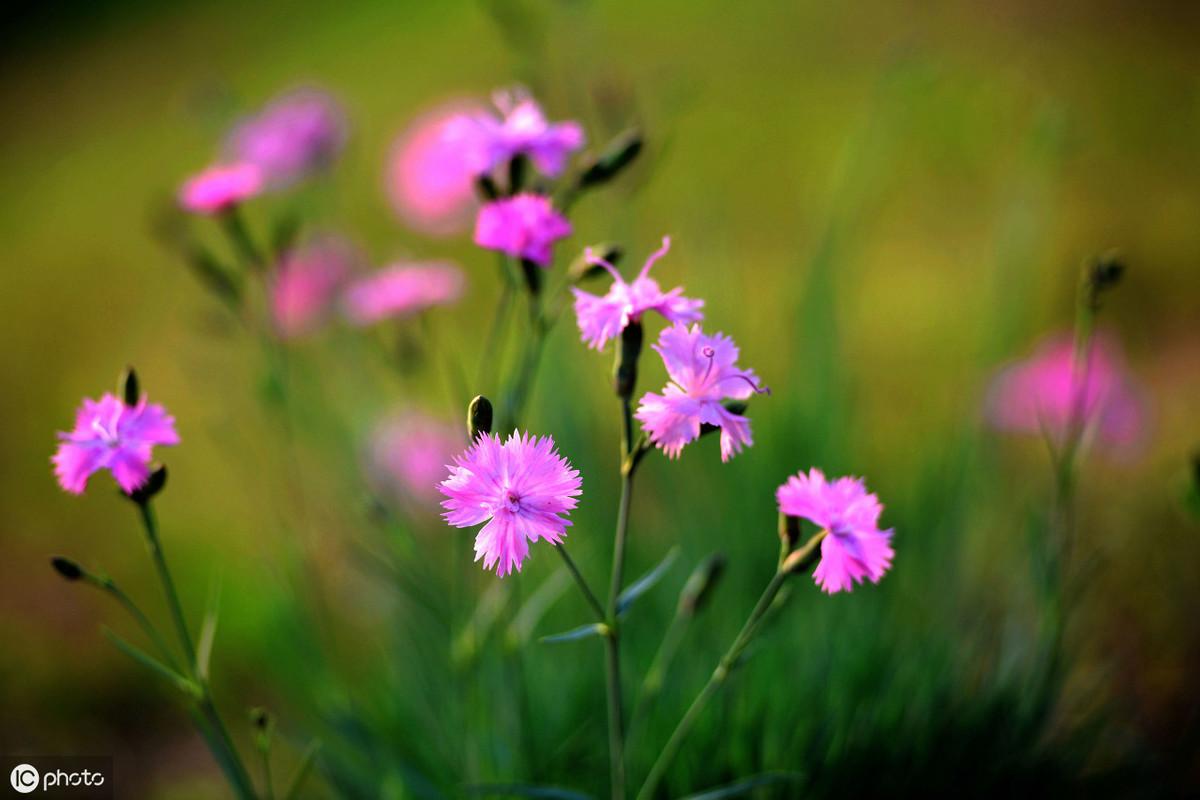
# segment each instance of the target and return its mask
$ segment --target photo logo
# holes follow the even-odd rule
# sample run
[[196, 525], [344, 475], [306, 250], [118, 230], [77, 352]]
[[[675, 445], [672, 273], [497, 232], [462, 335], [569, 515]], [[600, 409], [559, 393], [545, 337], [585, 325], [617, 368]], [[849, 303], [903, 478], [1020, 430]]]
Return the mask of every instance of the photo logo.
[[26, 794], [33, 792], [40, 786], [40, 773], [36, 768], [28, 764], [19, 764], [10, 772], [10, 782], [13, 789], [19, 793]]

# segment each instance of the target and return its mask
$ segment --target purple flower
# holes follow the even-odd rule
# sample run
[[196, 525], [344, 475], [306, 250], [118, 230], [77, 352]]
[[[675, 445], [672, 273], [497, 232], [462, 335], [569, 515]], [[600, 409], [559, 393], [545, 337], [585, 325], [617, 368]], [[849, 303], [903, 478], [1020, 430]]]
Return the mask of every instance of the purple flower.
[[372, 436], [370, 457], [372, 472], [388, 490], [424, 505], [430, 504], [439, 497], [438, 482], [445, 473], [446, 466], [461, 449], [465, 438], [461, 425], [453, 425], [416, 411], [403, 411], [380, 424]]
[[584, 253], [589, 264], [604, 267], [615, 279], [608, 293], [601, 297], [573, 287], [576, 314], [583, 341], [596, 350], [602, 349], [609, 339], [617, 337], [630, 323], [639, 322], [643, 313], [654, 310], [673, 323], [698, 322], [702, 317], [703, 300], [690, 299], [682, 296], [682, 286], [664, 293], [655, 280], [649, 277], [649, 271], [658, 260], [670, 250], [670, 237], [664, 237], [660, 249], [650, 255], [638, 276], [630, 285], [611, 264], [596, 256], [589, 247]]
[[461, 115], [481, 113], [481, 106], [455, 102], [441, 106], [418, 118], [394, 143], [388, 162], [388, 192], [394, 209], [412, 228], [433, 235], [442, 236], [460, 232], [467, 227], [477, 205], [475, 190], [476, 175], [462, 156], [462, 148], [448, 133]]
[[223, 212], [260, 193], [263, 187], [264, 178], [261, 170], [257, 165], [249, 163], [236, 163], [229, 165], [211, 167], [187, 180], [180, 189], [179, 202], [184, 209], [196, 213], [210, 215]]
[[99, 470], [108, 469], [124, 492], [130, 493], [142, 486], [149, 476], [152, 450], [155, 445], [177, 445], [180, 440], [175, 428], [174, 420], [160, 404], [148, 404], [144, 396], [135, 406], [127, 406], [113, 394], [105, 394], [98, 400], [85, 399], [78, 410], [74, 430], [59, 433], [60, 444], [52, 460], [59, 483], [65, 491], [80, 495], [85, 490], [89, 477]]
[[357, 261], [357, 255], [347, 243], [337, 238], [327, 236], [285, 254], [271, 279], [271, 310], [276, 330], [282, 338], [293, 338], [312, 333], [326, 319], [334, 304], [337, 293]]
[[498, 435], [484, 434], [463, 455], [455, 457], [449, 477], [440, 484], [440, 491], [448, 497], [442, 504], [446, 521], [454, 527], [469, 527], [487, 522], [477, 535], [475, 542], [476, 561], [483, 559], [486, 570], [495, 567], [500, 578], [515, 569], [519, 570], [529, 551], [528, 543], [540, 538], [558, 544], [570, 523], [565, 514], [576, 507], [581, 485], [579, 474], [556, 450], [552, 437], [540, 438], [514, 432], [504, 443]]
[[650, 438], [670, 458], [678, 457], [684, 446], [698, 437], [704, 424], [720, 427], [722, 460], [726, 461], [752, 443], [749, 418], [726, 409], [722, 403], [724, 399], [744, 400], [757, 393], [769, 393], [769, 389], [760, 386], [753, 370], [741, 370], [737, 367], [738, 349], [730, 338], [719, 333], [712, 336], [705, 335], [697, 323], [689, 329], [680, 322], [662, 331], [654, 348], [662, 357], [670, 379], [662, 394], [648, 393], [642, 397], [636, 414]]
[[461, 270], [453, 264], [446, 262], [433, 262], [424, 264], [400, 264], [384, 268], [351, 284], [343, 295], [343, 310], [351, 322], [358, 325], [368, 325], [390, 317], [406, 317], [436, 306], [453, 303], [461, 296], [464, 282]]
[[500, 116], [484, 111], [462, 114], [456, 118], [446, 132], [447, 139], [458, 147], [467, 166], [476, 176], [491, 173], [496, 167], [519, 155], [527, 156], [540, 172], [550, 177], [556, 177], [564, 170], [569, 155], [584, 145], [585, 137], [581, 127], [576, 122], [549, 123], [538, 103], [521, 90], [497, 92], [493, 99]]
[[270, 103], [260, 112], [241, 121], [231, 132], [226, 144], [226, 152], [232, 160], [255, 164], [261, 169], [266, 182], [275, 187], [287, 185], [314, 171], [330, 164], [340, 152], [346, 140], [346, 126], [342, 110], [331, 95], [312, 89], [300, 89], [282, 95]]
[[1077, 370], [1074, 360], [1074, 346], [1071, 334], [1060, 334], [1041, 343], [1031, 357], [1001, 370], [993, 379], [986, 402], [987, 417], [993, 426], [1001, 430], [1048, 435], [1057, 444], [1062, 444], [1072, 420], [1076, 419], [1084, 432], [1094, 431], [1104, 442], [1119, 447], [1134, 446], [1141, 439], [1145, 428], [1144, 409], [1137, 390], [1125, 374], [1116, 340], [1106, 334], [1095, 337], [1082, 370]]
[[493, 201], [481, 208], [477, 218], [474, 241], [481, 247], [502, 252], [512, 257], [524, 259], [547, 268], [553, 259], [552, 246], [557, 240], [570, 236], [572, 228], [568, 220], [554, 209], [549, 199], [541, 195], [524, 193]]
[[814, 580], [827, 594], [850, 589], [866, 577], [876, 583], [890, 567], [894, 554], [891, 544], [893, 530], [879, 530], [878, 523], [882, 508], [875, 494], [868, 493], [862, 479], [845, 477], [828, 482], [820, 469], [812, 468], [807, 475], [802, 471], [778, 488], [776, 495], [780, 512], [789, 516], [807, 519], [828, 532], [821, 544], [821, 560], [814, 572]]

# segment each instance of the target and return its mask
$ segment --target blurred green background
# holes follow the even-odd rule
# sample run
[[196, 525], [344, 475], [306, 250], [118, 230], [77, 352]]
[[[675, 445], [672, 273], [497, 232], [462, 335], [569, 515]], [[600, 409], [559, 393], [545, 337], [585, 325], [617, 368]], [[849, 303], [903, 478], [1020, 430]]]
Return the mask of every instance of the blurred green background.
[[[210, 161], [231, 119], [295, 85], [319, 85], [342, 99], [350, 120], [350, 143], [330, 177], [249, 209], [256, 231], [282, 208], [303, 211], [311, 228], [346, 232], [378, 265], [400, 256], [455, 258], [469, 274], [465, 302], [434, 315], [440, 333], [473, 364], [498, 284], [494, 259], [462, 237], [432, 240], [404, 228], [387, 204], [382, 173], [391, 142], [415, 115], [440, 102], [524, 83], [557, 119], [578, 118], [596, 143], [635, 123], [645, 129], [648, 150], [627, 176], [578, 203], [560, 264], [589, 242], [619, 240], [637, 262], [668, 232], [675, 242], [657, 277], [707, 300], [708, 327], [730, 333], [775, 394], [753, 405], [756, 446], [724, 466], [708, 439], [673, 464], [654, 456], [638, 476], [628, 574], [635, 577], [677, 542], [683, 558], [627, 625], [626, 671], [631, 688], [650, 660], [691, 564], [718, 549], [731, 561], [711, 606], [692, 628], [629, 766], [640, 777], [770, 577], [776, 555], [774, 488], [799, 468], [865, 475], [896, 531], [896, 567], [881, 584], [831, 598], [797, 580], [788, 608], [693, 734], [667, 782], [672, 797], [769, 770], [803, 774], [775, 795], [1051, 791], [1174, 796], [1199, 790], [1200, 529], [1187, 500], [1200, 433], [1200, 13], [1185, 3], [508, 2], [115, 4], [12, 11], [0, 56], [0, 253], [0, 375], [0, 753], [113, 754], [135, 797], [210, 797], [226, 790], [175, 698], [102, 640], [99, 623], [134, 634], [105, 598], [63, 584], [46, 565], [54, 552], [106, 570], [157, 613], [162, 609], [132, 511], [100, 476], [81, 499], [58, 490], [47, 460], [81, 397], [106, 391], [125, 363], [137, 364], [145, 389], [174, 413], [185, 444], [166, 453], [172, 483], [158, 504], [166, 550], [197, 618], [214, 573], [224, 588], [214, 670], [218, 700], [247, 746], [243, 707], [266, 704], [280, 717], [282, 771], [313, 734], [326, 744], [313, 796], [456, 796], [462, 782], [530, 781], [601, 793], [606, 780], [599, 645], [538, 645], [536, 637], [582, 622], [585, 608], [571, 592], [558, 599], [524, 646], [507, 647], [509, 622], [560, 565], [544, 546], [498, 599], [494, 577], [465, 561], [471, 533], [444, 528], [431, 512], [401, 526], [372, 515], [359, 464], [364, 438], [381, 413], [405, 404], [459, 418], [432, 363], [413, 363], [401, 378], [381, 368], [377, 341], [338, 330], [294, 348], [294, 403], [282, 414], [261, 399], [262, 355], [152, 234], [156, 216], [184, 177]], [[979, 411], [989, 375], [1047, 333], [1069, 327], [1080, 263], [1117, 247], [1130, 271], [1103, 311], [1149, 400], [1153, 422], [1147, 447], [1130, 459], [1087, 458], [1079, 495], [1086, 576], [1070, 615], [1062, 692], [1038, 697], [1034, 569], [1052, 478], [1043, 444], [988, 432]], [[585, 478], [571, 549], [595, 584], [606, 580], [616, 499], [617, 410], [608, 388], [609, 358], [583, 349], [569, 318], [554, 332], [527, 424], [554, 437]], [[486, 656], [472, 672], [446, 669], [445, 585], [500, 605]], [[368, 553], [393, 548], [425, 578], [383, 574]], [[658, 388], [661, 368], [647, 360], [641, 387]]]

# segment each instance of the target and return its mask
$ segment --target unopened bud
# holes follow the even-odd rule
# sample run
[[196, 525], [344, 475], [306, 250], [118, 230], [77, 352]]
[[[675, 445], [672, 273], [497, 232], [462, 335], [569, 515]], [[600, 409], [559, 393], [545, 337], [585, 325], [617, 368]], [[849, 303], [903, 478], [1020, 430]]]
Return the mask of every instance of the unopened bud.
[[604, 267], [589, 260], [587, 255], [589, 251], [594, 256], [614, 266], [619, 262], [624, 253], [623, 249], [615, 243], [600, 243], [585, 249], [568, 267], [567, 276], [570, 283], [575, 284], [607, 273]]
[[490, 401], [485, 397], [481, 395], [475, 397], [469, 404], [467, 415], [467, 426], [469, 437], [473, 443], [480, 436], [491, 432], [493, 421], [493, 407]]
[[118, 393], [126, 406], [136, 406], [140, 398], [140, 391], [139, 382], [135, 371], [131, 365], [123, 371], [118, 380]]
[[714, 553], [699, 563], [688, 579], [680, 594], [678, 610], [681, 615], [693, 616], [701, 610], [710, 598], [724, 571], [726, 564], [726, 557], [721, 553]]
[[146, 503], [159, 493], [165, 487], [168, 475], [166, 466], [162, 464], [152, 465], [150, 474], [144, 484], [127, 495], [131, 500], [140, 505]]
[[643, 137], [638, 129], [630, 129], [616, 136], [602, 149], [600, 153], [591, 159], [578, 181], [579, 188], [584, 189], [605, 183], [613, 178], [634, 160], [641, 151], [643, 144]]
[[52, 566], [66, 581], [76, 581], [82, 579], [85, 575], [85, 570], [76, 562], [63, 556], [56, 556], [51, 559]]
[[801, 532], [801, 522], [799, 518], [787, 515], [781, 512], [779, 515], [778, 529], [784, 554], [790, 553], [795, 547], [799, 540]]
[[518, 154], [513, 157], [509, 162], [508, 168], [509, 172], [509, 194], [514, 195], [518, 193], [523, 186], [525, 177], [527, 170], [528, 161], [524, 155]]
[[1107, 291], [1113, 288], [1120, 282], [1125, 270], [1123, 262], [1114, 254], [1107, 254], [1093, 260], [1084, 270], [1084, 298], [1089, 309], [1096, 312], [1100, 305], [1101, 296]]
[[528, 289], [532, 295], [536, 296], [541, 293], [542, 283], [542, 268], [532, 261], [528, 259], [522, 259], [521, 264], [522, 272]]
[[644, 334], [641, 322], [630, 322], [622, 331], [614, 368], [614, 389], [618, 397], [625, 399], [631, 398], [635, 389], [637, 378], [637, 366], [643, 342]]
[[485, 174], [480, 176], [476, 180], [476, 188], [483, 201], [487, 202], [497, 199], [500, 193], [494, 181], [491, 176]]

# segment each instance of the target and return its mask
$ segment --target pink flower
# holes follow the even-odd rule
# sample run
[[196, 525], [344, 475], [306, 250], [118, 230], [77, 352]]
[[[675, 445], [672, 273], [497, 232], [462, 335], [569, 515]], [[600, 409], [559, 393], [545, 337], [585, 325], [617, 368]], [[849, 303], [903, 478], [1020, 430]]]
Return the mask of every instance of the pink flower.
[[554, 209], [549, 199], [540, 195], [524, 193], [493, 201], [481, 208], [477, 218], [474, 241], [483, 248], [500, 251], [512, 257], [524, 259], [547, 268], [553, 259], [552, 246], [557, 240], [570, 236], [572, 229], [570, 222]]
[[648, 393], [643, 396], [635, 415], [642, 423], [651, 440], [670, 458], [678, 457], [684, 446], [700, 436], [702, 424], [720, 427], [722, 460], [726, 461], [752, 443], [749, 419], [726, 408], [721, 402], [726, 399], [744, 400], [757, 393], [769, 393], [769, 389], [760, 386], [752, 370], [738, 370], [738, 349], [730, 338], [719, 333], [712, 336], [705, 335], [697, 323], [689, 329], [680, 322], [662, 331], [654, 348], [662, 357], [670, 379], [662, 394]]
[[481, 113], [481, 106], [452, 103], [438, 108], [418, 118], [393, 145], [388, 161], [388, 192], [394, 209], [411, 227], [428, 234], [441, 236], [460, 232], [466, 228], [477, 205], [475, 190], [476, 174], [463, 156], [462, 144], [452, 136], [453, 123], [461, 116]]
[[807, 475], [802, 471], [778, 488], [776, 495], [780, 512], [789, 516], [807, 519], [828, 532], [821, 544], [821, 560], [814, 572], [814, 580], [828, 594], [849, 589], [867, 577], [875, 584], [890, 567], [895, 553], [890, 545], [894, 530], [879, 530], [878, 523], [882, 508], [875, 494], [868, 493], [862, 479], [845, 477], [828, 482], [820, 469], [812, 468]]
[[337, 293], [357, 260], [356, 254], [346, 242], [332, 237], [317, 240], [284, 255], [271, 280], [271, 308], [276, 330], [283, 338], [293, 338], [314, 332], [326, 318], [334, 305]]
[[216, 214], [227, 210], [260, 193], [264, 182], [262, 171], [257, 165], [249, 163], [236, 163], [231, 165], [210, 167], [186, 181], [179, 192], [179, 201], [183, 209], [200, 214]]
[[370, 459], [373, 471], [389, 489], [423, 504], [432, 503], [439, 495], [437, 484], [445, 472], [446, 466], [461, 449], [465, 438], [460, 427], [415, 411], [406, 411], [398, 414], [382, 423], [372, 436]]
[[1031, 357], [1001, 370], [992, 381], [986, 403], [987, 416], [993, 426], [1001, 430], [1036, 434], [1044, 432], [1058, 444], [1062, 443], [1076, 414], [1084, 431], [1094, 431], [1106, 443], [1120, 447], [1135, 445], [1141, 437], [1145, 426], [1143, 405], [1137, 391], [1125, 374], [1116, 340], [1106, 335], [1095, 336], [1084, 368], [1078, 374], [1074, 362], [1072, 336], [1063, 333], [1041, 343]]
[[436, 306], [453, 303], [461, 296], [464, 282], [461, 270], [453, 264], [446, 262], [432, 262], [424, 264], [400, 264], [382, 269], [351, 284], [344, 293], [343, 302], [344, 312], [350, 321], [358, 325], [367, 325], [389, 317], [406, 317]]
[[259, 113], [242, 120], [231, 132], [225, 148], [231, 160], [255, 164], [261, 169], [265, 182], [275, 187], [287, 185], [314, 171], [328, 166], [343, 148], [346, 138], [346, 126], [343, 112], [334, 98], [327, 93], [311, 89], [300, 89], [284, 94], [270, 103]]
[[180, 440], [175, 429], [174, 420], [160, 404], [148, 404], [144, 396], [135, 406], [127, 406], [113, 394], [105, 394], [97, 401], [85, 398], [77, 413], [74, 429], [70, 432], [59, 432], [60, 443], [52, 460], [59, 483], [64, 490], [76, 494], [83, 493], [91, 474], [108, 468], [123, 491], [130, 493], [142, 486], [149, 476], [153, 445], [177, 445]]
[[631, 284], [626, 282], [612, 265], [595, 255], [590, 248], [584, 252], [588, 263], [605, 268], [615, 279], [608, 293], [602, 297], [574, 288], [576, 314], [583, 341], [596, 350], [601, 349], [609, 339], [617, 337], [630, 323], [639, 322], [642, 314], [648, 311], [656, 311], [672, 323], [698, 322], [702, 317], [703, 300], [694, 300], [682, 296], [683, 288], [677, 287], [664, 293], [656, 281], [649, 277], [649, 272], [655, 262], [669, 251], [670, 237], [664, 237], [661, 248], [648, 258], [638, 276]]
[[470, 527], [486, 522], [475, 539], [476, 561], [483, 559], [485, 569], [496, 568], [498, 576], [503, 577], [515, 568], [519, 571], [529, 551], [528, 543], [540, 538], [558, 544], [570, 523], [565, 514], [576, 507], [581, 485], [579, 474], [556, 450], [552, 437], [540, 438], [514, 432], [503, 443], [498, 435], [484, 434], [463, 455], [455, 457], [449, 477], [440, 484], [440, 491], [450, 499], [442, 502], [445, 520], [454, 527]]
[[554, 178], [564, 170], [569, 155], [584, 145], [585, 137], [581, 127], [576, 122], [549, 123], [538, 103], [521, 90], [495, 93], [493, 100], [501, 115], [481, 111], [459, 115], [447, 130], [447, 139], [459, 146], [464, 162], [475, 175], [484, 175], [518, 155], [527, 156], [541, 173]]

